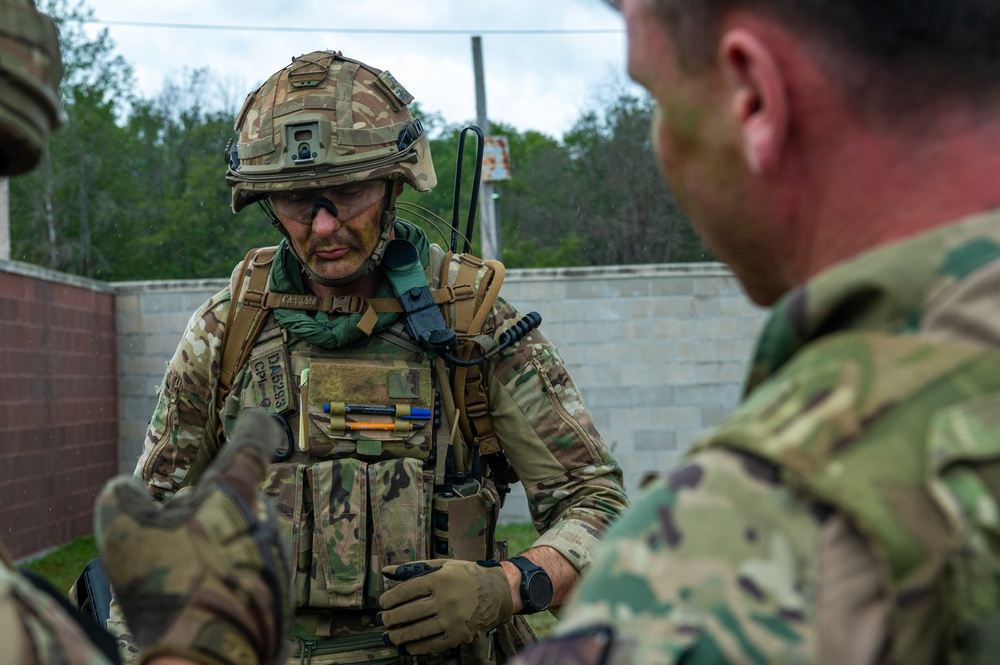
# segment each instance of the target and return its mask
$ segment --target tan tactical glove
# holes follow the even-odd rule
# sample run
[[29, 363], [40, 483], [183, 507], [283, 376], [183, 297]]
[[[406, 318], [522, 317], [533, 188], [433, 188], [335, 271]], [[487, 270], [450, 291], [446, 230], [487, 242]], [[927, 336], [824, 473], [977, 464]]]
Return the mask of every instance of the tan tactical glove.
[[382, 609], [376, 620], [388, 629], [385, 637], [389, 643], [412, 655], [440, 652], [471, 641], [509, 618], [513, 612], [513, 602], [507, 578], [501, 565], [494, 561], [431, 560], [385, 567], [381, 571], [388, 579], [403, 583], [383, 593], [378, 602]]
[[98, 499], [96, 521], [97, 540], [105, 569], [146, 662], [158, 655], [180, 656], [208, 665], [255, 665], [283, 663], [286, 652], [284, 639], [290, 617], [289, 590], [291, 572], [288, 548], [275, 522], [273, 505], [257, 491], [277, 444], [285, 438], [274, 421], [260, 409], [242, 413], [233, 437], [192, 490], [159, 507], [136, 479], [122, 477], [109, 482]]

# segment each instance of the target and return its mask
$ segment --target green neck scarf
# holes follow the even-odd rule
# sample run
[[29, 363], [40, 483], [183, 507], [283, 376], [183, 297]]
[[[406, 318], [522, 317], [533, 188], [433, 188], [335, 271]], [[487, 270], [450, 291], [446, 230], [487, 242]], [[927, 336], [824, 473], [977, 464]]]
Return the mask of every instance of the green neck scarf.
[[[312, 344], [329, 349], [339, 348], [365, 337], [364, 333], [358, 330], [357, 325], [361, 318], [361, 313], [346, 315], [332, 315], [322, 312], [278, 308], [274, 310], [275, 318], [283, 328]], [[300, 265], [288, 244], [288, 239], [283, 239], [279, 245], [269, 275], [269, 291], [277, 293], [303, 295], [308, 294]], [[397, 219], [395, 223], [395, 237], [409, 241], [416, 247], [421, 266], [427, 267], [430, 255], [430, 243], [423, 231], [410, 223]], [[373, 332], [385, 330], [398, 319], [399, 313], [380, 313]], [[377, 298], [394, 298], [393, 289], [388, 280], [384, 280], [376, 294]]]

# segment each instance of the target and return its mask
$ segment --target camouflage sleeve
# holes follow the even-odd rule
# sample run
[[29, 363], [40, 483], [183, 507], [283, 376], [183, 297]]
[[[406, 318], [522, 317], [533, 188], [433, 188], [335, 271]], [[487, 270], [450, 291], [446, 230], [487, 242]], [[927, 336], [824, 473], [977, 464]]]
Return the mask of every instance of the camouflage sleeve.
[[215, 295], [194, 312], [187, 325], [182, 338], [168, 366], [159, 391], [159, 397], [145, 437], [144, 448], [133, 475], [147, 484], [151, 495], [161, 501], [169, 499], [180, 488], [193, 464], [199, 448], [214, 441], [214, 430], [216, 421], [215, 394], [218, 378], [222, 339], [230, 303], [230, 293], [228, 288]]
[[57, 602], [7, 565], [0, 562], [0, 665], [111, 665], [106, 656], [90, 642], [82, 628], [64, 612]]
[[610, 625], [613, 636], [612, 662], [700, 665], [709, 664], [817, 662], [818, 645], [816, 605], [822, 524], [828, 513], [798, 499], [779, 483], [776, 469], [753, 457], [722, 450], [707, 450], [694, 455], [687, 463], [647, 490], [632, 509], [612, 528], [562, 616], [558, 633], [572, 635], [586, 628]]
[[[556, 350], [537, 329], [504, 353], [491, 365], [489, 402], [495, 431], [524, 487], [534, 525], [541, 535], [534, 545], [553, 547], [580, 571], [586, 567], [592, 550], [608, 527], [628, 506], [620, 467], [596, 430], [579, 392]], [[510, 305], [498, 298], [495, 321], [499, 332], [521, 317]]]

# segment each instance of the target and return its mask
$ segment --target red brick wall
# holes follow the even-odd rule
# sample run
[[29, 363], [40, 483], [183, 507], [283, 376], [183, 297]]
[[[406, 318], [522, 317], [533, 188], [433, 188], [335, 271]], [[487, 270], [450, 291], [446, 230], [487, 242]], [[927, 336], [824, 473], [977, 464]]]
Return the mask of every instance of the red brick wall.
[[92, 532], [93, 503], [98, 491], [117, 469], [117, 408], [114, 301], [113, 293], [7, 272], [0, 268], [0, 537], [13, 557], [21, 558], [65, 543], [71, 539]]

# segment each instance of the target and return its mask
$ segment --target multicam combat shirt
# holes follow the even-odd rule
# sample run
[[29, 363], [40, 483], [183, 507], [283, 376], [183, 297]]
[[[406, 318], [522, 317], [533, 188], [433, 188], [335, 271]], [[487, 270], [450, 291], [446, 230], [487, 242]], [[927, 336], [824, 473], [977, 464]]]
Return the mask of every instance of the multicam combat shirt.
[[832, 268], [777, 304], [760, 340], [743, 405], [664, 479], [650, 487], [609, 534], [563, 615], [558, 638], [535, 647], [523, 660], [532, 663], [813, 663], [954, 662], [965, 644], [998, 654], [997, 534], [1000, 521], [1000, 361], [1000, 214], [990, 212], [877, 249]]

